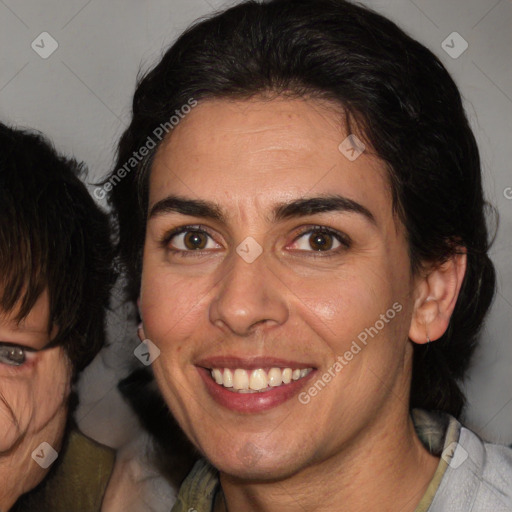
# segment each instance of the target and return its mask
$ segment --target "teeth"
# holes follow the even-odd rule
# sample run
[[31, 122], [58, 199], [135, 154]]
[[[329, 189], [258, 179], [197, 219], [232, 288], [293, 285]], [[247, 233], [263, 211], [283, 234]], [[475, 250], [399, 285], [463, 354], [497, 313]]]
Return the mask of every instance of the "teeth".
[[280, 386], [282, 383], [282, 371], [278, 368], [272, 368], [268, 373], [268, 382], [269, 386], [274, 387]]
[[249, 378], [246, 370], [240, 369], [236, 369], [234, 373], [233, 380], [233, 388], [236, 390], [247, 390], [249, 387]]
[[263, 369], [246, 370], [241, 368], [232, 370], [227, 368], [223, 369], [215, 368], [211, 370], [211, 375], [216, 383], [239, 393], [250, 393], [267, 391], [272, 388], [298, 380], [309, 374], [312, 368], [295, 369], [274, 367], [267, 372]]
[[255, 369], [251, 373], [249, 384], [249, 388], [257, 391], [263, 389], [267, 387], [267, 377], [266, 372], [262, 369]]
[[231, 370], [229, 369], [225, 369], [224, 371], [223, 378], [223, 382], [220, 382], [221, 385], [225, 385], [223, 386], [229, 388], [233, 387], [233, 374]]
[[223, 385], [223, 377], [221, 371], [218, 369], [214, 369], [212, 373], [212, 375], [217, 384]]

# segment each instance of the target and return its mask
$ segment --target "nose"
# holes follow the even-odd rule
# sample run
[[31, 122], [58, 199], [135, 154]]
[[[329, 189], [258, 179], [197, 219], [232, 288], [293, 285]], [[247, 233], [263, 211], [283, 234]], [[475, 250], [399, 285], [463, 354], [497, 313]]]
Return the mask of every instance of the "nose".
[[212, 300], [209, 312], [210, 321], [219, 328], [227, 329], [240, 336], [250, 335], [256, 326], [276, 326], [285, 323], [289, 315], [289, 311], [286, 301], [286, 288], [278, 278], [275, 272], [268, 265], [264, 254], [250, 264], [237, 254], [233, 254], [226, 276], [220, 281], [218, 291]]

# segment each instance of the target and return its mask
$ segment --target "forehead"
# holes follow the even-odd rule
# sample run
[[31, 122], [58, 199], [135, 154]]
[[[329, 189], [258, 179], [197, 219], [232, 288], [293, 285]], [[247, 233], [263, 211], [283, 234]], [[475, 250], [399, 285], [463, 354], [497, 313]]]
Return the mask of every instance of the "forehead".
[[284, 201], [311, 194], [335, 192], [364, 203], [371, 203], [374, 208], [391, 211], [391, 198], [385, 166], [368, 148], [356, 160], [350, 161], [339, 148], [348, 135], [343, 123], [344, 115], [340, 107], [329, 102], [317, 100], [277, 98], [270, 100], [256, 99], [235, 101], [229, 100], [210, 100], [201, 103], [186, 116], [159, 148], [153, 164], [150, 180], [150, 207], [171, 192], [191, 197], [207, 197], [237, 208], [243, 204], [257, 209], [268, 208], [276, 201]]
[[19, 310], [19, 306], [15, 306], [12, 311], [6, 312], [0, 308], [0, 341], [9, 341], [11, 342], [22, 341], [27, 338], [36, 342], [44, 342], [48, 340], [49, 300], [47, 291], [44, 291], [40, 296], [27, 316], [18, 322], [17, 315]]

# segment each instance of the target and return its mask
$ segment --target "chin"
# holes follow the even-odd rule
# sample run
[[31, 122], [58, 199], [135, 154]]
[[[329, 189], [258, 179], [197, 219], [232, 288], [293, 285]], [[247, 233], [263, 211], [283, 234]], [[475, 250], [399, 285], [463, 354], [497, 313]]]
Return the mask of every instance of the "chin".
[[250, 441], [228, 457], [224, 454], [215, 454], [211, 457], [207, 456], [209, 462], [222, 473], [228, 475], [232, 478], [248, 481], [274, 481], [288, 478], [301, 468], [299, 461], [291, 459], [288, 453], [278, 454], [274, 452], [269, 452], [266, 456], [257, 449]]

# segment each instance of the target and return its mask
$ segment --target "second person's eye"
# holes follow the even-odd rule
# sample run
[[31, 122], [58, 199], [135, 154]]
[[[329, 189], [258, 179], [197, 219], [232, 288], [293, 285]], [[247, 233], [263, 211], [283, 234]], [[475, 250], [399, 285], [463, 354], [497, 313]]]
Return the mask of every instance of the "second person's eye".
[[6, 364], [12, 366], [19, 366], [25, 363], [26, 357], [25, 351], [21, 346], [2, 344], [0, 347], [0, 363]]

